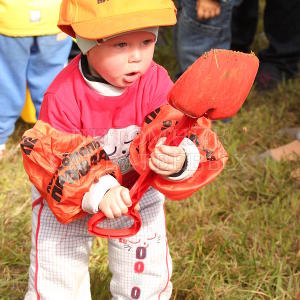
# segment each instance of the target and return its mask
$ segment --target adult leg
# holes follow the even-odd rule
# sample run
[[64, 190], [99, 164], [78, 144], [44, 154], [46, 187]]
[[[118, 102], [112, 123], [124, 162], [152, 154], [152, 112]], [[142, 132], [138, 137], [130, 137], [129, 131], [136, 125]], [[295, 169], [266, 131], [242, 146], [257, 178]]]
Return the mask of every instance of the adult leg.
[[24, 105], [26, 92], [26, 70], [30, 53], [30, 49], [33, 39], [29, 37], [16, 38], [0, 35], [0, 68], [1, 72], [0, 89], [0, 145], [5, 144], [9, 136], [13, 133], [16, 120], [18, 119]]
[[288, 79], [296, 76], [298, 72], [298, 64], [300, 60], [300, 24], [299, 20], [300, 12], [300, 2], [297, 0], [291, 0], [287, 1], [281, 0], [268, 0], [266, 3], [264, 18], [264, 27], [266, 35], [269, 41], [269, 47], [260, 52], [258, 55], [261, 61], [266, 67], [271, 65], [281, 72], [279, 73]]
[[258, 13], [259, 5], [258, 0], [242, 0], [242, 2], [234, 6], [232, 14], [231, 33], [232, 33], [231, 48], [233, 50], [244, 52], [250, 52], [250, 47], [253, 41], [256, 31], [258, 19]]
[[173, 44], [174, 52], [178, 62], [179, 63], [178, 43], [178, 21], [181, 17], [182, 5], [181, 3], [183, 2], [181, 0], [177, 0], [177, 23], [173, 28]]
[[32, 100], [35, 106], [37, 114], [37, 118], [39, 113], [44, 94], [51, 82], [67, 63], [67, 61], [72, 45], [72, 39], [68, 37], [60, 40], [57, 37], [63, 36], [61, 34], [57, 35], [37, 36], [34, 40], [34, 44], [31, 49], [31, 53], [27, 70], [27, 80]]
[[164, 196], [154, 189], [149, 189], [140, 202], [141, 207], [140, 212], [143, 223], [141, 230], [135, 236], [124, 239], [113, 239], [109, 240], [109, 266], [112, 273], [112, 278], [110, 286], [111, 292], [114, 300], [135, 299], [141, 299], [145, 300], [158, 299], [163, 300], [170, 299], [172, 291], [172, 285], [170, 281], [172, 270], [172, 265], [167, 242], [164, 209]]
[[92, 238], [87, 231], [87, 218], [82, 219], [69, 224], [61, 224], [57, 221], [47, 205], [45, 200], [41, 198], [35, 188], [33, 188], [32, 235], [32, 247], [30, 255], [30, 261], [28, 291], [24, 300], [90, 300], [90, 281], [88, 269], [89, 254], [92, 242]]
[[230, 26], [231, 22], [232, 4], [231, 0], [224, 1], [220, 0], [221, 12], [219, 16], [206, 20], [199, 21], [197, 18], [196, 5], [196, 0], [181, 0], [180, 3], [181, 7], [175, 31], [176, 37], [175, 39], [176, 45], [175, 47], [180, 70], [181, 73], [185, 71], [189, 65], [190, 65], [200, 56], [205, 52], [213, 48], [218, 48], [229, 49], [230, 45], [231, 35]]

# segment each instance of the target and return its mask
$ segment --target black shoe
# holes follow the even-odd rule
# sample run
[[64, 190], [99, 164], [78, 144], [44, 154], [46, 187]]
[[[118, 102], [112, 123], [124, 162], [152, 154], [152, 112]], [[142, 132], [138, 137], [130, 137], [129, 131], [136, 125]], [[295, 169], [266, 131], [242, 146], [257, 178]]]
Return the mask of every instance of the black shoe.
[[255, 80], [255, 86], [257, 90], [264, 91], [269, 91], [274, 89], [283, 81], [284, 75], [277, 67], [271, 64], [266, 63], [262, 63], [259, 68], [258, 73]]

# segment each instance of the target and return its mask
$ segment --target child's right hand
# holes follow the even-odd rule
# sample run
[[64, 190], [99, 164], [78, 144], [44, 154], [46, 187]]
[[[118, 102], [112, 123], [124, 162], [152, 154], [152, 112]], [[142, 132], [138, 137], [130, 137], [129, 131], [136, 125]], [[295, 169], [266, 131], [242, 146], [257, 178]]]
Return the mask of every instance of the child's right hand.
[[128, 211], [128, 206], [129, 208], [132, 204], [132, 203], [128, 189], [122, 186], [117, 186], [112, 188], [104, 195], [102, 200], [99, 205], [99, 210], [101, 210], [107, 218], [111, 218], [112, 219], [116, 217], [120, 217], [121, 215], [127, 213]]

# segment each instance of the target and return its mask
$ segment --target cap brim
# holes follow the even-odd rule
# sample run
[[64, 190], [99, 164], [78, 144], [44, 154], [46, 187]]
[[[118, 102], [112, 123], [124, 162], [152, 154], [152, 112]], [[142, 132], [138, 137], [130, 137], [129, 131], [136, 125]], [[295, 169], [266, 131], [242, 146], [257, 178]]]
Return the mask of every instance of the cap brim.
[[126, 32], [143, 28], [158, 26], [170, 26], [176, 24], [176, 14], [173, 8], [166, 8], [168, 9], [153, 11], [148, 12], [143, 15], [139, 12], [132, 13], [125, 15], [116, 16], [112, 16], [105, 18], [101, 18], [101, 21], [96, 19], [96, 20], [80, 22], [71, 24], [72, 28], [76, 34], [84, 38], [89, 39], [99, 39]]

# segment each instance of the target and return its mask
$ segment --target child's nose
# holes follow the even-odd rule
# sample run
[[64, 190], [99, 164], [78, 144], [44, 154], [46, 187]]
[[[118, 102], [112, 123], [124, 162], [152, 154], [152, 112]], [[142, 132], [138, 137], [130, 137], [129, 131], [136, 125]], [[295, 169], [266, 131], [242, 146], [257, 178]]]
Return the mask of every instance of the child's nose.
[[129, 57], [129, 61], [130, 63], [135, 62], [137, 62], [141, 61], [142, 56], [141, 53], [140, 49], [136, 48], [132, 49], [132, 50]]

